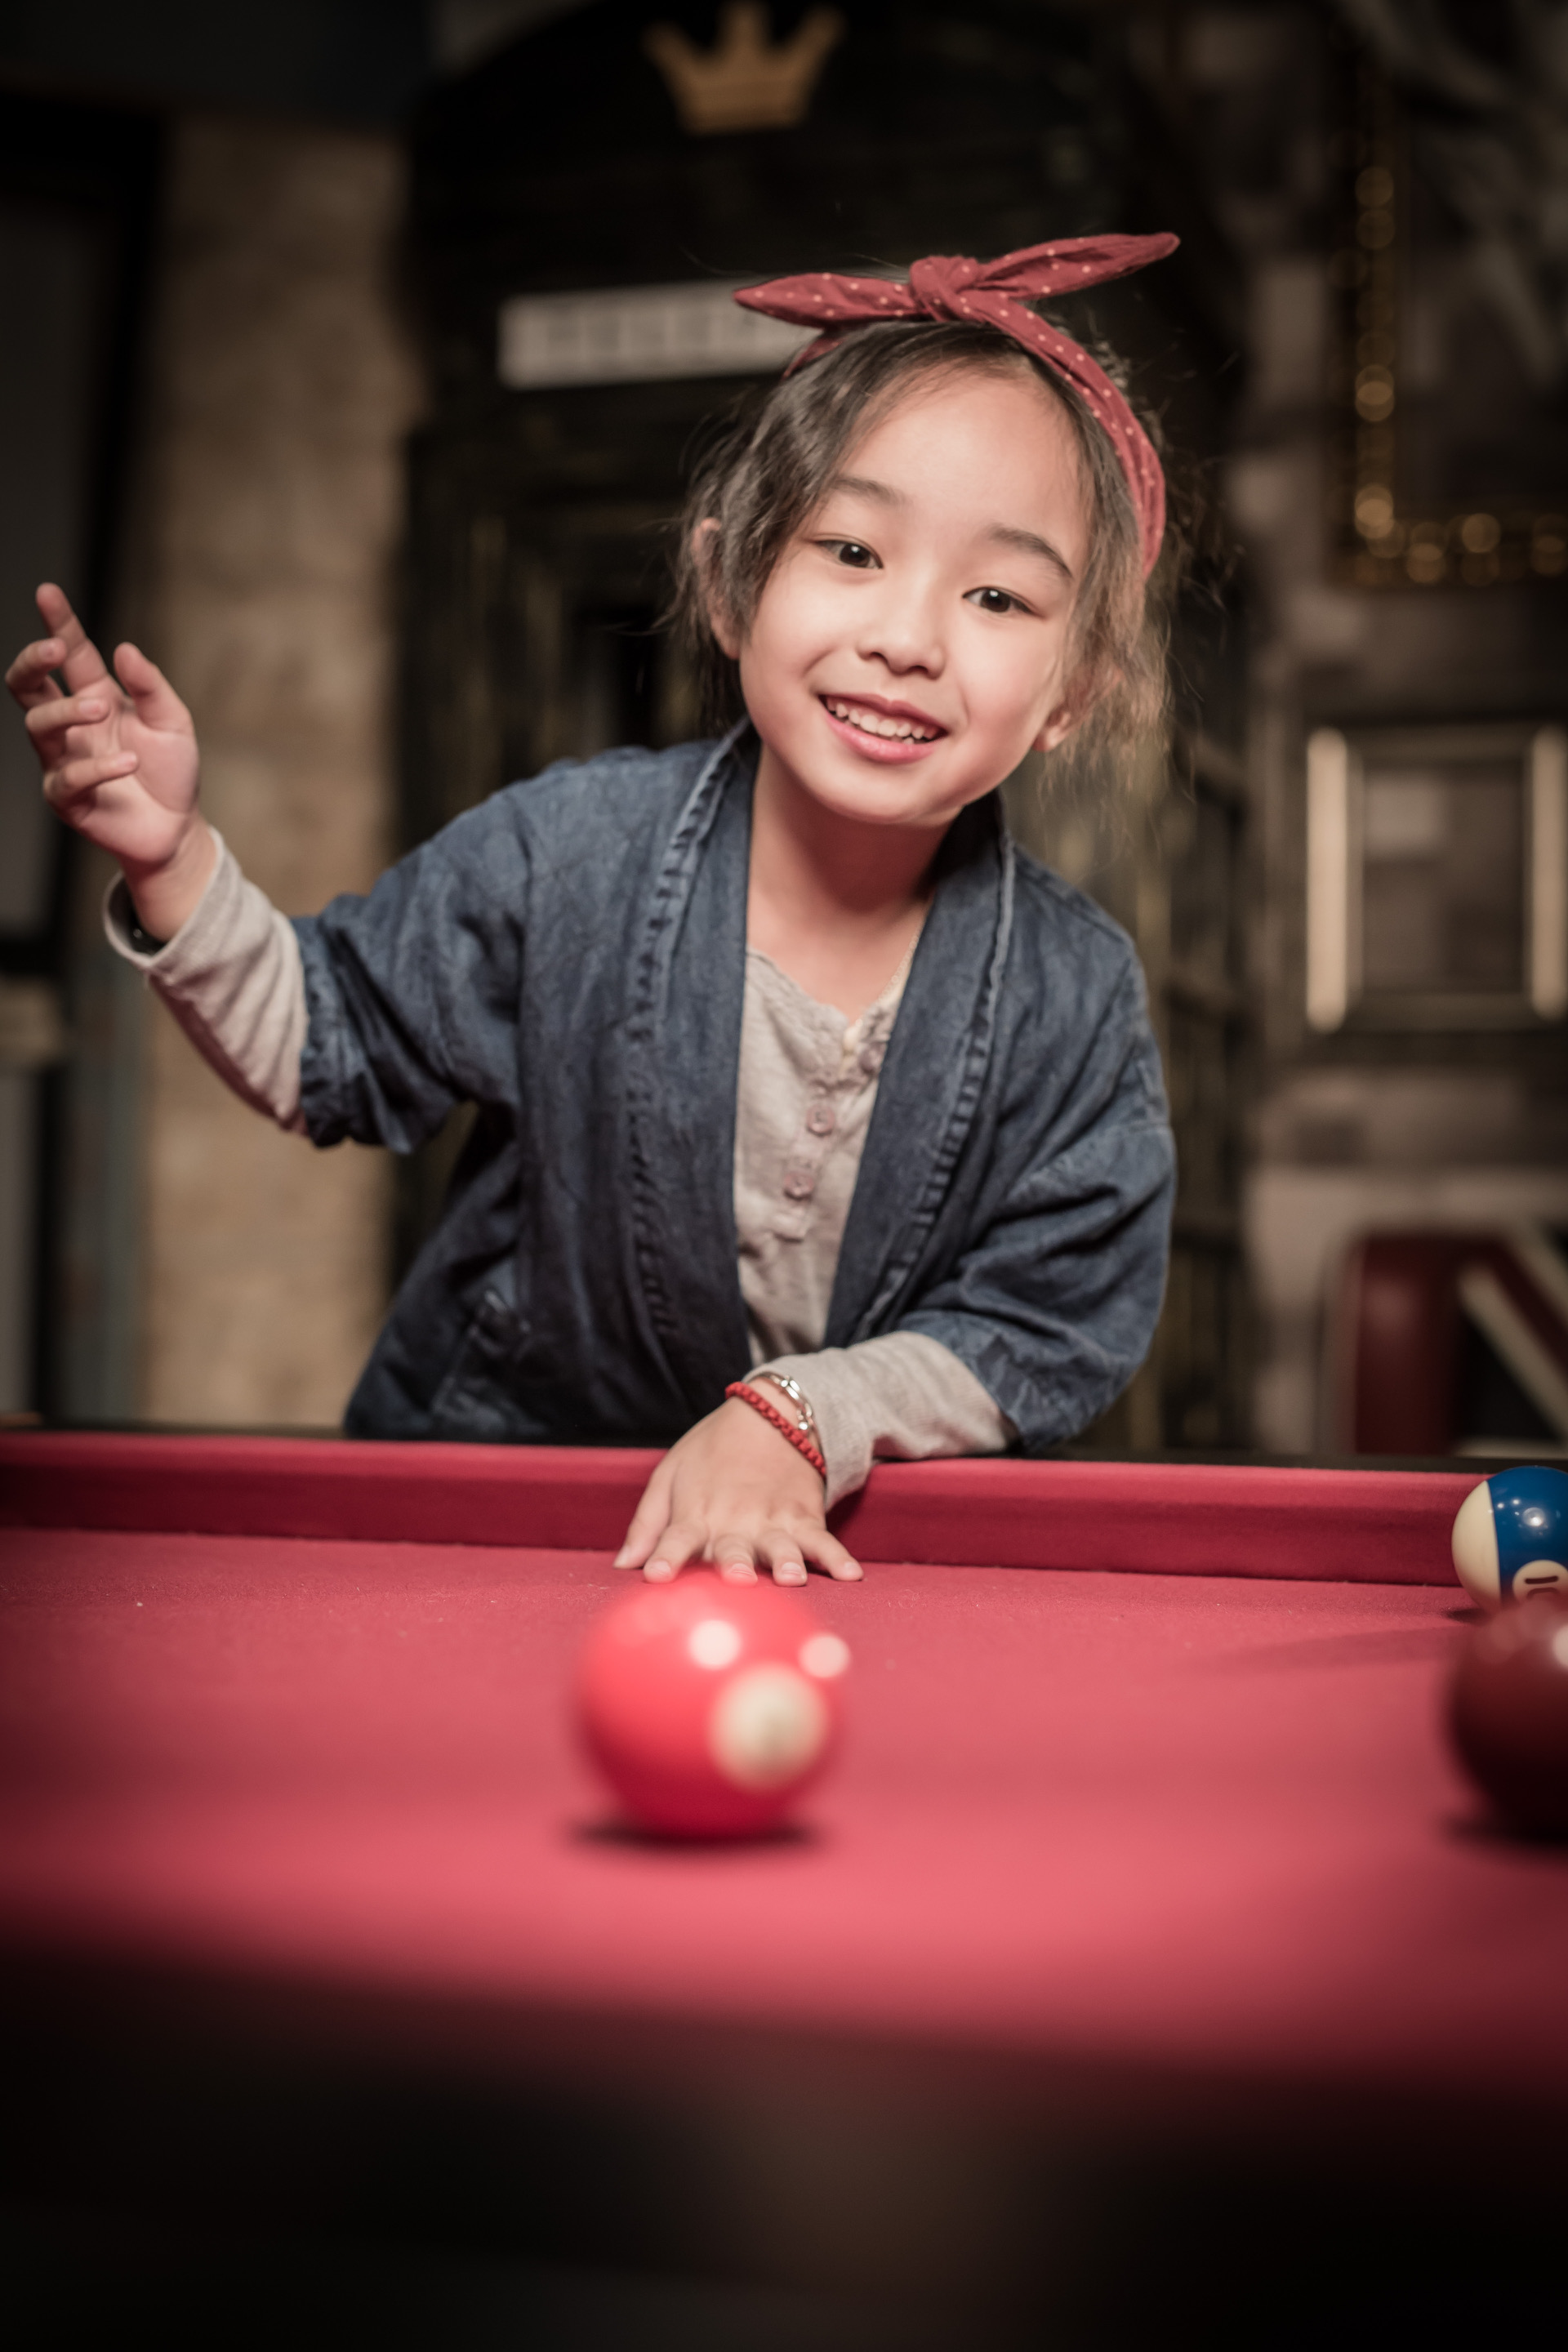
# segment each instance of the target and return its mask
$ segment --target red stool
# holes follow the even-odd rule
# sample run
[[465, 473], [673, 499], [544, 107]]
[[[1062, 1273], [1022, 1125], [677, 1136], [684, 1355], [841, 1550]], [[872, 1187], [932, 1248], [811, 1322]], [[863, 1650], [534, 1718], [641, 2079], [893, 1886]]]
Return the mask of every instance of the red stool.
[[[1357, 1454], [1439, 1455], [1471, 1449], [1486, 1439], [1504, 1440], [1504, 1450], [1534, 1444], [1551, 1454], [1568, 1444], [1568, 1260], [1542, 1227], [1524, 1227], [1505, 1231], [1384, 1233], [1365, 1236], [1352, 1245], [1342, 1265], [1329, 1319], [1334, 1446]], [[1518, 1430], [1468, 1428], [1467, 1370], [1489, 1349], [1523, 1400]]]

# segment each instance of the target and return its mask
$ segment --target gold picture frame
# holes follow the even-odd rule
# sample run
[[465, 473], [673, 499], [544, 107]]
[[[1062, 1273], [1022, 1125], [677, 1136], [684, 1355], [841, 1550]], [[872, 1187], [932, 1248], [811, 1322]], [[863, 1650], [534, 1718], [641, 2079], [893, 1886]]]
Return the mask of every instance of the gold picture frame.
[[1401, 493], [1398, 459], [1402, 399], [1401, 307], [1408, 273], [1412, 167], [1410, 125], [1396, 92], [1374, 57], [1358, 48], [1345, 61], [1343, 110], [1330, 156], [1336, 182], [1336, 232], [1329, 268], [1334, 324], [1331, 402], [1338, 413], [1329, 497], [1333, 571], [1346, 583], [1368, 588], [1485, 588], [1568, 575], [1568, 501], [1514, 498], [1463, 504], [1412, 506]]

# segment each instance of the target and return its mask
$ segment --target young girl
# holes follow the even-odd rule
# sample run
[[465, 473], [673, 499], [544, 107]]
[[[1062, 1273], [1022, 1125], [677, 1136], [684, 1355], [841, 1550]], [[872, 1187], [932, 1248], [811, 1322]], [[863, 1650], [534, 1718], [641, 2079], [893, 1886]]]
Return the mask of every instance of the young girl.
[[1161, 1302], [1173, 1176], [1160, 1068], [1131, 943], [1092, 903], [1014, 849], [995, 790], [1032, 747], [1050, 751], [1088, 720], [1126, 733], [1157, 716], [1162, 681], [1143, 604], [1164, 520], [1159, 462], [1116, 386], [1029, 302], [1140, 268], [1175, 241], [1121, 238], [1040, 247], [990, 266], [934, 258], [895, 282], [809, 277], [752, 290], [741, 300], [826, 331], [701, 470], [683, 527], [678, 606], [712, 681], [742, 715], [718, 742], [610, 753], [503, 790], [393, 868], [371, 892], [290, 925], [254, 889], [199, 812], [193, 722], [154, 666], [125, 645], [109, 673], [58, 588], [38, 592], [48, 635], [10, 670], [59, 814], [121, 861], [107, 925], [213, 1065], [248, 1102], [321, 1147], [346, 1138], [412, 1150], [463, 1100], [479, 1112], [439, 1225], [405, 1280], [348, 1409], [346, 1428], [365, 1436], [666, 1445], [618, 1559], [658, 1580], [703, 1558], [735, 1580], [860, 1574], [826, 1517], [879, 1456], [1042, 1450], [1076, 1433], [1115, 1398], [1145, 1354]]

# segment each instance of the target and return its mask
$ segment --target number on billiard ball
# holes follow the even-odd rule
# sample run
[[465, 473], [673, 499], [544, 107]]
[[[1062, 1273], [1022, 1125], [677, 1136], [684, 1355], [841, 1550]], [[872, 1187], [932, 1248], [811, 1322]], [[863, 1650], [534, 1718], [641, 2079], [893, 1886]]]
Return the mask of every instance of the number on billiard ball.
[[848, 1648], [837, 1634], [825, 1631], [800, 1601], [770, 1583], [733, 1586], [707, 1572], [688, 1573], [672, 1586], [638, 1588], [598, 1620], [582, 1654], [577, 1690], [577, 1722], [588, 1751], [628, 1811], [644, 1826], [668, 1834], [700, 1837], [751, 1833], [773, 1826], [822, 1771], [837, 1741], [839, 1717], [838, 1683], [849, 1662]]
[[1460, 1507], [1452, 1530], [1452, 1555], [1458, 1576], [1472, 1598], [1489, 1610], [1542, 1591], [1568, 1590], [1568, 1473], [1531, 1466], [1497, 1474], [1476, 1486]]
[[1568, 1598], [1545, 1593], [1502, 1611], [1472, 1634], [1462, 1655], [1450, 1690], [1449, 1722], [1455, 1748], [1477, 1781], [1504, 1813], [1523, 1827], [1558, 1834], [1568, 1833]]

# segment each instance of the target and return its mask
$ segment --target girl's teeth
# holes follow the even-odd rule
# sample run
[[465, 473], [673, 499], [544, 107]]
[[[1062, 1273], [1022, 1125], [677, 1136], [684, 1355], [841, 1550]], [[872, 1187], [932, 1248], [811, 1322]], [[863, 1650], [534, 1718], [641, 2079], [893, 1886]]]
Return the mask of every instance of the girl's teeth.
[[913, 723], [829, 699], [826, 705], [832, 714], [843, 721], [868, 732], [891, 740], [932, 740], [940, 730], [921, 728]]

